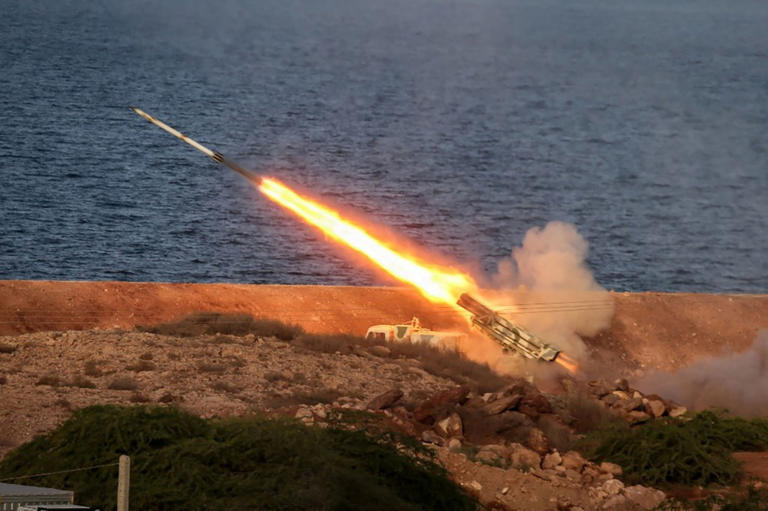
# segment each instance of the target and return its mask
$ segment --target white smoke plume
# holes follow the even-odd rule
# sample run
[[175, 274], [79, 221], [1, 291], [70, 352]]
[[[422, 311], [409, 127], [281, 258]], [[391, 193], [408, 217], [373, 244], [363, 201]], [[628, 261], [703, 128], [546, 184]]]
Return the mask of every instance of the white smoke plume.
[[515, 248], [511, 257], [500, 262], [494, 281], [497, 291], [490, 296], [495, 303], [503, 302], [514, 306], [509, 312], [509, 317], [571, 355], [583, 359], [586, 353], [580, 336], [593, 336], [610, 325], [613, 314], [613, 302], [609, 293], [597, 283], [586, 263], [589, 245], [573, 225], [553, 220], [543, 228], [533, 227], [526, 233], [521, 247]]
[[746, 416], [768, 416], [768, 330], [761, 331], [749, 349], [739, 353], [731, 352], [718, 357], [702, 359], [687, 367], [672, 373], [655, 372], [648, 375], [637, 383], [638, 388], [649, 393], [654, 393], [678, 402], [693, 410], [702, 410], [710, 407], [726, 409], [733, 413]]

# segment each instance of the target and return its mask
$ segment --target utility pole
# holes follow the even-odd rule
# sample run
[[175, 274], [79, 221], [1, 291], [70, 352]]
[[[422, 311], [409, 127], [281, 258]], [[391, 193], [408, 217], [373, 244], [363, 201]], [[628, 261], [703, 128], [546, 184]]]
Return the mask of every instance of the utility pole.
[[119, 470], [117, 496], [117, 511], [129, 511], [129, 497], [130, 475], [130, 457], [126, 455], [121, 455], [119, 458]]

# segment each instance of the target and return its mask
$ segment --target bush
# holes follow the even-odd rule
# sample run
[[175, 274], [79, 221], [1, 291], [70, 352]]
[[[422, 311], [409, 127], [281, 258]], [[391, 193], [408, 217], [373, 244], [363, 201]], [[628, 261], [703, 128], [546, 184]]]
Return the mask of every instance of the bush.
[[584, 433], [607, 427], [623, 420], [614, 414], [601, 402], [588, 394], [581, 392], [569, 392], [565, 398], [565, 410], [573, 428], [578, 433]]
[[137, 382], [133, 378], [127, 377], [118, 377], [111, 382], [108, 386], [109, 389], [116, 390], [137, 390], [139, 386]]
[[83, 376], [77, 375], [66, 385], [81, 388], [96, 388], [96, 385], [91, 381]]
[[86, 376], [97, 377], [102, 377], [103, 373], [100, 367], [102, 363], [94, 360], [90, 360], [86, 362], [84, 369], [84, 373]]
[[152, 371], [156, 369], [156, 365], [150, 361], [146, 360], [139, 360], [137, 363], [126, 366], [126, 369], [135, 372]]
[[654, 421], [631, 429], [625, 425], [611, 427], [591, 433], [583, 440], [581, 447], [590, 458], [599, 461], [610, 461], [621, 465], [625, 475], [630, 481], [653, 485], [668, 483], [703, 486], [714, 484], [727, 485], [737, 482], [741, 474], [739, 464], [731, 456], [732, 452], [739, 450], [761, 450], [768, 447], [768, 420], [731, 417], [708, 411], [698, 413], [689, 421], [671, 419]]
[[40, 385], [51, 386], [55, 387], [60, 385], [62, 382], [59, 377], [49, 374], [48, 375], [44, 375], [40, 377], [36, 383], [36, 385]]
[[[49, 472], [113, 462], [123, 453], [132, 456], [131, 503], [135, 509], [175, 510], [286, 509], [411, 509], [470, 510], [478, 505], [449, 479], [445, 470], [433, 462], [428, 451], [417, 442], [386, 431], [307, 427], [296, 421], [271, 419], [204, 420], [174, 408], [95, 406], [78, 411], [59, 428], [12, 451], [0, 463], [0, 480], [31, 473]], [[63, 487], [75, 491], [81, 503], [106, 509], [115, 508], [116, 466], [48, 476], [35, 480], [40, 486]]]
[[17, 350], [17, 346], [15, 345], [8, 344], [4, 343], [0, 343], [0, 354], [9, 354], [13, 353]]
[[188, 316], [177, 321], [153, 326], [147, 326], [137, 327], [138, 330], [157, 334], [186, 337], [217, 334], [224, 334], [240, 336], [251, 334], [261, 337], [275, 337], [284, 341], [292, 340], [304, 332], [300, 326], [287, 324], [277, 320], [258, 318], [258, 319], [246, 314], [231, 314], [207, 312]]

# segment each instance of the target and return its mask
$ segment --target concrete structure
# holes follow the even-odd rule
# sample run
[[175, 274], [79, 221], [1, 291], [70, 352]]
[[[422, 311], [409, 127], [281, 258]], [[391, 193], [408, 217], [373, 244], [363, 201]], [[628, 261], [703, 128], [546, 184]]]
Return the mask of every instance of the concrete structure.
[[16, 511], [20, 506], [68, 504], [73, 504], [75, 494], [71, 491], [60, 490], [51, 488], [28, 486], [23, 485], [0, 483], [0, 511]]

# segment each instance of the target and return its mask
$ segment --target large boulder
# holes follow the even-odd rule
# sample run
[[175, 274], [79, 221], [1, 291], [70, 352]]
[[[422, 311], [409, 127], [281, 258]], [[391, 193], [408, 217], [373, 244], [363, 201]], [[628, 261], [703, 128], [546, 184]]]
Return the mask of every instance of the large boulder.
[[458, 414], [454, 412], [447, 417], [435, 423], [434, 430], [441, 436], [445, 438], [458, 437], [463, 436], [463, 423], [461, 418]]
[[643, 509], [648, 510], [654, 509], [662, 503], [666, 499], [666, 495], [662, 491], [652, 488], [646, 487], [639, 485], [624, 488], [624, 494], [627, 499]]
[[570, 469], [580, 473], [587, 462], [578, 452], [574, 451], [569, 451], [562, 455], [562, 464], [566, 469]]
[[432, 424], [437, 420], [441, 419], [448, 415], [456, 406], [462, 404], [466, 399], [470, 390], [467, 386], [460, 386], [438, 392], [434, 394], [429, 398], [418, 405], [413, 414], [415, 420], [422, 423]]
[[486, 404], [482, 407], [482, 411], [487, 415], [497, 415], [505, 411], [513, 409], [519, 404], [523, 396], [519, 394], [515, 394], [511, 395], [504, 395]]
[[513, 467], [527, 469], [533, 468], [536, 469], [540, 468], [541, 462], [541, 458], [538, 453], [518, 443], [512, 443], [509, 447], [509, 458]]
[[644, 408], [645, 412], [655, 418], [663, 416], [666, 410], [666, 406], [663, 401], [652, 399], [648, 399], [646, 403]]
[[371, 410], [380, 410], [392, 407], [396, 403], [404, 396], [403, 391], [398, 388], [394, 388], [375, 397], [367, 404], [367, 408]]
[[553, 469], [562, 463], [562, 456], [556, 451], [554, 451], [545, 455], [541, 465], [542, 469]]
[[549, 443], [547, 438], [541, 430], [537, 428], [531, 428], [529, 432], [526, 444], [532, 449], [538, 453], [542, 455], [549, 451]]

